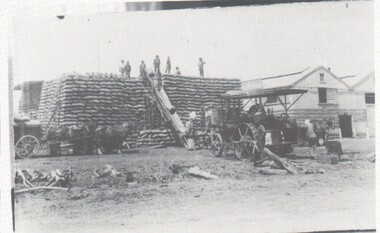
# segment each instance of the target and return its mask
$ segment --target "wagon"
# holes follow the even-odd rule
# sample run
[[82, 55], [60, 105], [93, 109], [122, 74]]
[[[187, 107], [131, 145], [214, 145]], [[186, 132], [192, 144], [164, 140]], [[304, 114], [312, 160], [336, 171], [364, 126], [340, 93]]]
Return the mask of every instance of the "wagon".
[[226, 148], [230, 148], [238, 159], [250, 159], [255, 163], [264, 158], [263, 149], [267, 148], [274, 153], [285, 155], [292, 153], [292, 145], [299, 143], [299, 132], [300, 128], [295, 120], [289, 118], [288, 111], [301, 97], [308, 90], [300, 88], [283, 87], [281, 88], [258, 89], [229, 91], [221, 96], [219, 106], [211, 110], [211, 117], [204, 120], [209, 122], [207, 144], [212, 155], [217, 157], [222, 156], [223, 152]]
[[13, 127], [14, 131], [14, 140], [15, 144], [14, 148], [16, 157], [21, 158], [27, 158], [37, 154], [40, 148], [40, 146], [42, 135], [41, 125], [39, 121], [34, 120], [24, 119], [15, 118]]

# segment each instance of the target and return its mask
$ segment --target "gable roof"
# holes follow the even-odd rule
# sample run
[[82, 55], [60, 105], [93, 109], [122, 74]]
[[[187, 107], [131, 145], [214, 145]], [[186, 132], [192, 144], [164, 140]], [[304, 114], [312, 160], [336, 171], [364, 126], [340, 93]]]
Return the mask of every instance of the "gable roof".
[[349, 89], [351, 87], [348, 84], [343, 81], [329, 70], [330, 69], [326, 69], [323, 65], [319, 66], [314, 69], [308, 73], [300, 79], [293, 83], [292, 85], [295, 85], [299, 83], [303, 80], [305, 79], [318, 70], [322, 69], [327, 73], [329, 74], [335, 79]]
[[262, 88], [266, 88], [287, 87], [294, 86], [301, 82], [303, 80], [307, 78], [312, 74], [321, 69], [322, 69], [327, 73], [329, 74], [335, 79], [349, 89], [351, 87], [334, 74], [328, 69], [321, 65], [314, 68], [309, 67], [299, 72], [282, 75], [275, 76], [257, 79], [245, 81], [242, 82], [242, 86], [244, 90], [244, 86], [257, 85], [261, 87]]
[[372, 71], [366, 75], [358, 76], [358, 78], [356, 79], [352, 79], [356, 81], [356, 83], [354, 83], [351, 87], [351, 89], [355, 90], [368, 80], [369, 80], [369, 79], [374, 77], [374, 71]]

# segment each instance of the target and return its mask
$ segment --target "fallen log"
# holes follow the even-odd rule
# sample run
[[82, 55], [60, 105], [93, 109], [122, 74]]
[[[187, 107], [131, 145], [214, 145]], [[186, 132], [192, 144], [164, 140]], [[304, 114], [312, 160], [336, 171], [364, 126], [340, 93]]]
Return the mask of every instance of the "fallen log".
[[68, 188], [57, 187], [45, 186], [39, 186], [41, 187], [36, 187], [24, 189], [19, 190], [15, 191], [16, 194], [21, 193], [22, 193], [38, 190], [56, 190], [67, 191], [70, 189]]
[[120, 172], [115, 169], [110, 165], [106, 165], [104, 170], [101, 172], [97, 171], [99, 170], [94, 170], [93, 172], [97, 178], [102, 178], [107, 176], [108, 175], [114, 178], [119, 178], [126, 177], [126, 175]]
[[200, 170], [199, 167], [193, 167], [188, 170], [188, 174], [193, 175], [191, 176], [199, 177], [207, 179], [219, 179], [219, 177], [215, 175], [213, 175], [207, 172], [203, 171]]
[[285, 175], [289, 173], [285, 170], [269, 169], [261, 169], [257, 172], [260, 174], [267, 175]]
[[284, 159], [281, 158], [272, 152], [267, 148], [264, 148], [263, 151], [263, 153], [267, 155], [268, 157], [269, 158], [276, 162], [279, 165], [288, 171], [289, 173], [294, 174], [299, 174], [299, 171], [297, 167], [288, 162]]

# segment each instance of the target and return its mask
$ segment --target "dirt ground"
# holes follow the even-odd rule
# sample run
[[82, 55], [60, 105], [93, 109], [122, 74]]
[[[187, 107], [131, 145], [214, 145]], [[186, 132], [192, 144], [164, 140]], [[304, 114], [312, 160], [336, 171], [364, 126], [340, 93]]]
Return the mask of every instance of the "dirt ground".
[[[24, 169], [47, 171], [71, 167], [74, 172], [73, 188], [69, 192], [59, 191], [37, 191], [30, 193], [16, 194], [16, 232], [177, 232], [278, 232], [362, 229], [375, 229], [375, 164], [366, 160], [365, 155], [375, 150], [375, 139], [344, 139], [342, 143], [344, 152], [343, 160], [336, 165], [320, 164], [310, 159], [301, 159], [310, 166], [325, 170], [324, 174], [278, 175], [264, 175], [259, 173], [259, 168], [254, 168], [252, 163], [247, 161], [238, 161], [231, 158], [212, 158], [207, 151], [189, 152], [182, 148], [173, 148], [149, 150], [140, 150], [139, 153], [122, 155], [67, 156], [24, 160], [16, 160], [17, 165]], [[173, 163], [186, 166], [196, 166], [221, 178], [209, 180], [192, 177], [185, 173], [173, 174], [169, 167]], [[107, 163], [117, 170], [129, 175], [132, 182], [128, 183], [115, 178], [95, 178], [92, 170], [104, 167]], [[17, 183], [16, 190], [23, 188]]]

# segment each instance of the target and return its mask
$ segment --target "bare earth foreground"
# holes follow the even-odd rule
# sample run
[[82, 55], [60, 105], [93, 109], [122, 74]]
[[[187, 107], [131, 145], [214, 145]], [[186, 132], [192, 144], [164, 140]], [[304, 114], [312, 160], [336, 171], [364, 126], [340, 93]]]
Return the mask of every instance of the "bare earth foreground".
[[[375, 164], [365, 159], [365, 155], [375, 150], [375, 139], [345, 139], [342, 143], [346, 158], [337, 165], [316, 164], [316, 161], [306, 159], [302, 160], [325, 170], [325, 174], [279, 175], [264, 175], [258, 173], [258, 168], [254, 168], [252, 163], [245, 161], [237, 161], [230, 158], [212, 158], [207, 151], [189, 152], [182, 148], [174, 148], [150, 150], [142, 150], [135, 154], [119, 155], [67, 156], [48, 158], [40, 158], [15, 161], [21, 168], [43, 171], [72, 167], [76, 179], [73, 183], [73, 187], [69, 192], [57, 191], [38, 191], [31, 193], [16, 194], [16, 232], [206, 232], [278, 232], [356, 229], [375, 229]], [[216, 180], [206, 180], [189, 176], [185, 173], [173, 174], [169, 168], [172, 163], [191, 166], [195, 165], [221, 178]], [[93, 175], [92, 170], [103, 167], [107, 164], [112, 165], [117, 171], [134, 175], [135, 183], [119, 183], [119, 180], [111, 177], [98, 179]], [[16, 189], [22, 188], [17, 184]]]

